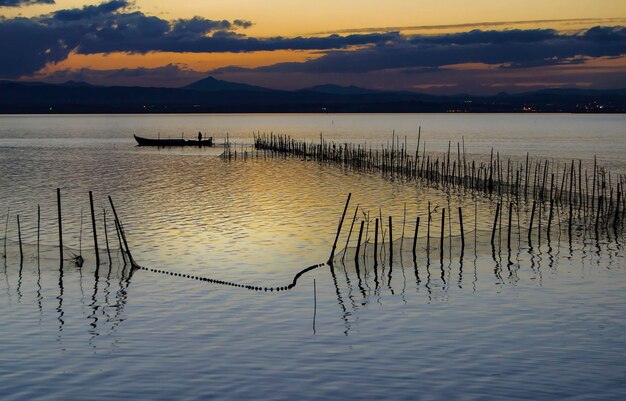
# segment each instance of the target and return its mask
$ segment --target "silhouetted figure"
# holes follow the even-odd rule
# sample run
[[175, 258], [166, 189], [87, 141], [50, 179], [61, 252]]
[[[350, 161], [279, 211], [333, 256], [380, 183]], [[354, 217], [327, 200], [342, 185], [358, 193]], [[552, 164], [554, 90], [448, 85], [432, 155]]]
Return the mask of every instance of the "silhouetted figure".
[[202, 140], [202, 134], [200, 131], [198, 134], [198, 141], [201, 142]]

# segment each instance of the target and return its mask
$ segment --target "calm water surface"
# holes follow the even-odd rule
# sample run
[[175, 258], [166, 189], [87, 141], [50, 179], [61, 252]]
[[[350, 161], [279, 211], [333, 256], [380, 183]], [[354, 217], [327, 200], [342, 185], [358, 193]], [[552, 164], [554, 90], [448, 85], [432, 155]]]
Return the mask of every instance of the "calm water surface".
[[[258, 157], [225, 161], [218, 157], [222, 149], [140, 149], [134, 146], [131, 133], [149, 136], [194, 136], [199, 129], [221, 142], [227, 133], [236, 144], [251, 144], [253, 131], [286, 133], [298, 139], [347, 141], [379, 146], [391, 141], [392, 131], [414, 149], [419, 125], [428, 150], [447, 151], [448, 142], [464, 141], [468, 153], [485, 157], [493, 146], [501, 155], [546, 157], [564, 161], [579, 157], [588, 164], [596, 153], [599, 162], [620, 173], [626, 173], [626, 116], [616, 115], [197, 115], [189, 116], [0, 116], [0, 220], [3, 236], [8, 214], [7, 256], [0, 268], [0, 398], [4, 400], [71, 400], [124, 398], [167, 400], [234, 399], [385, 399], [482, 400], [537, 399], [618, 400], [626, 398], [626, 257], [620, 237], [597, 243], [564, 239], [493, 255], [484, 247], [484, 232], [488, 232], [493, 200], [449, 194], [423, 186], [302, 160]], [[367, 213], [394, 217], [395, 258], [393, 264], [353, 263], [348, 250], [346, 262], [321, 266], [302, 275], [293, 290], [277, 292], [254, 291], [142, 270], [130, 275], [121, 258], [110, 212], [101, 212], [111, 194], [125, 225], [133, 255], [141, 265], [166, 271], [262, 287], [287, 286], [302, 268], [327, 261], [347, 192]], [[408, 216], [404, 235], [411, 238], [415, 216], [426, 219], [428, 201], [436, 208], [464, 206], [469, 245], [463, 256], [454, 245], [443, 260], [424, 253], [422, 242], [416, 264], [407, 250], [410, 239], [401, 242], [405, 203]], [[82, 268], [58, 261], [55, 188], [62, 188], [65, 254], [82, 253], [86, 261]], [[95, 268], [87, 191], [94, 191], [103, 265]], [[20, 215], [25, 258], [20, 264], [16, 215]], [[42, 206], [40, 258], [37, 254], [37, 205]], [[112, 264], [108, 260], [103, 230], [103, 219], [108, 221]], [[453, 217], [452, 233], [459, 224]]]

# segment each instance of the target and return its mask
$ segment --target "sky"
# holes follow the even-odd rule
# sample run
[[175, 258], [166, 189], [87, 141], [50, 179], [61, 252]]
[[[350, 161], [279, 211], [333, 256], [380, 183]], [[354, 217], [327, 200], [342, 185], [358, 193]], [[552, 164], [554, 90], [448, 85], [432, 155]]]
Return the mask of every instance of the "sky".
[[71, 0], [0, 0], [0, 79], [53, 82], [84, 81], [93, 84], [180, 87], [207, 76], [278, 89], [291, 90], [324, 84], [350, 85], [381, 90], [405, 90], [436, 94], [520, 92], [555, 87], [609, 89], [626, 88], [626, 0], [455, 0], [435, 1], [413, 0], [183, 0], [119, 0], [97, 1]]

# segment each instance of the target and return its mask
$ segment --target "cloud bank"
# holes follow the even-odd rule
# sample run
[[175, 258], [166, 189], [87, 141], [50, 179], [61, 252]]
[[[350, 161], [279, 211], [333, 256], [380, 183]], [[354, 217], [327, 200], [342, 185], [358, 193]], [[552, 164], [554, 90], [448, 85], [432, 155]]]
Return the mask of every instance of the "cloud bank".
[[[582, 63], [586, 58], [605, 57], [618, 57], [626, 54], [626, 27], [602, 27], [598, 26], [576, 34], [560, 34], [554, 30], [548, 29], [493, 31], [474, 30], [469, 32], [429, 36], [399, 36], [381, 46], [374, 46], [358, 50], [344, 51], [332, 51], [317, 59], [301, 63], [283, 63], [253, 69], [258, 72], [338, 73], [366, 73], [374, 71], [393, 69], [438, 68], [451, 65], [474, 63], [497, 65], [501, 68], [515, 68]], [[233, 72], [237, 69], [230, 68], [216, 72]]]
[[322, 37], [303, 37], [287, 38], [283, 37], [259, 38], [249, 37], [239, 32], [251, 26], [251, 22], [243, 19], [227, 20], [212, 20], [201, 17], [187, 19], [167, 20], [128, 9], [131, 4], [128, 0], [113, 0], [97, 5], [92, 5], [77, 9], [60, 10], [47, 15], [31, 18], [18, 17], [0, 20], [0, 52], [7, 61], [0, 65], [0, 77], [18, 77], [36, 72], [47, 64], [62, 61], [73, 51], [82, 54], [109, 53], [114, 52], [142, 53], [163, 51], [170, 52], [193, 52], [198, 53], [267, 51], [291, 49], [296, 50], [318, 50], [343, 49], [353, 46], [378, 44], [399, 38], [397, 33], [356, 34], [343, 36], [333, 35]]
[[[622, 26], [598, 26], [575, 32], [562, 32], [552, 29], [479, 29], [451, 34], [409, 35], [394, 31], [335, 34], [316, 36], [258, 38], [244, 34], [253, 22], [244, 19], [214, 20], [203, 17], [169, 20], [137, 11], [129, 0], [111, 0], [103, 3], [72, 9], [64, 9], [36, 17], [0, 18], [0, 78], [40, 77], [43, 67], [67, 59], [70, 54], [148, 53], [153, 52], [188, 53], [233, 53], [286, 50], [317, 51], [320, 57], [302, 62], [285, 62], [256, 68], [226, 67], [209, 72], [230, 79], [283, 88], [322, 83], [360, 84], [421, 89], [487, 86], [496, 87], [501, 84], [526, 85], [532, 70], [541, 74], [547, 80], [533, 79], [534, 84], [559, 81], [559, 75], [549, 75], [559, 68], [581, 66], [572, 84], [585, 86], [588, 82], [602, 82], [606, 86], [622, 86], [626, 71], [625, 62], [608, 72], [596, 72], [588, 66], [595, 60], [625, 59], [626, 53], [626, 28]], [[173, 85], [193, 79], [207, 73], [173, 64], [157, 68], [116, 69], [107, 72], [87, 69], [59, 71], [48, 77], [54, 80], [68, 78], [102, 82], [132, 84], [133, 80], [143, 85]], [[54, 0], [0, 0], [0, 6], [17, 6], [50, 2]], [[588, 80], [588, 74], [595, 74], [594, 80]], [[502, 81], [493, 80], [497, 75]]]

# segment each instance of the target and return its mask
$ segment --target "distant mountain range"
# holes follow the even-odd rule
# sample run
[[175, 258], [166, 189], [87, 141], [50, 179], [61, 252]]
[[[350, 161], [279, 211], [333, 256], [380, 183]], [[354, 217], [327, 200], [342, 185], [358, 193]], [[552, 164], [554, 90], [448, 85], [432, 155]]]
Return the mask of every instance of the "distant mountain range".
[[402, 92], [372, 90], [353, 86], [321, 85], [294, 91], [275, 90], [252, 85], [230, 82], [208, 77], [181, 88], [110, 86], [99, 86], [81, 82], [71, 81], [61, 84], [34, 82], [0, 81], [0, 113], [205, 113], [254, 112], [371, 112], [569, 112], [626, 113], [626, 89], [602, 90], [576, 89], [547, 89], [515, 94], [500, 93], [494, 96], [479, 96], [463, 94], [448, 96], [438, 96], [406, 91]]

